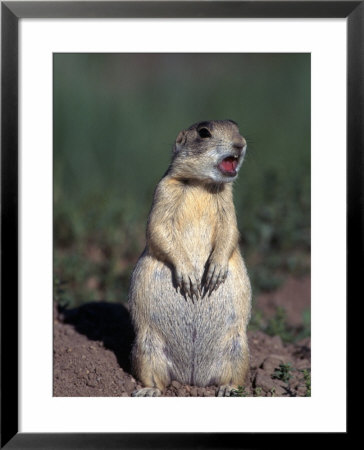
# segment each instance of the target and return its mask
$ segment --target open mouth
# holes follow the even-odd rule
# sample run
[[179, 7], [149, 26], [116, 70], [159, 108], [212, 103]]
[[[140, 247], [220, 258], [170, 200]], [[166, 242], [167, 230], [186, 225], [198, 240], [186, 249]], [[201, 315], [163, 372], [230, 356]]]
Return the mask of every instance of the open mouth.
[[240, 159], [234, 156], [228, 156], [221, 161], [218, 166], [219, 170], [225, 175], [230, 176], [235, 176], [237, 172], [236, 169], [238, 165], [239, 160]]

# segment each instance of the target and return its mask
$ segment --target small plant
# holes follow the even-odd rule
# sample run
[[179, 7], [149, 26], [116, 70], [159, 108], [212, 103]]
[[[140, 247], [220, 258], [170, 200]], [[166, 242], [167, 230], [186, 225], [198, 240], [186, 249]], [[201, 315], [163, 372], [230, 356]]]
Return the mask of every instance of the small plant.
[[276, 395], [276, 388], [274, 387], [272, 387], [270, 391], [272, 397], [275, 397]]
[[302, 371], [304, 378], [306, 389], [305, 397], [311, 397], [311, 373], [310, 369], [304, 369]]
[[272, 336], [279, 335], [284, 342], [291, 342], [295, 339], [291, 329], [288, 326], [286, 320], [286, 310], [282, 307], [278, 307], [275, 316], [270, 319], [267, 325], [266, 329], [266, 333]]
[[234, 397], [245, 397], [247, 396], [247, 392], [245, 391], [245, 387], [241, 386], [238, 386], [238, 388], [231, 391], [231, 396]]
[[311, 334], [311, 314], [310, 309], [305, 309], [302, 313], [302, 326], [300, 330], [295, 338], [296, 341], [298, 341], [305, 338], [310, 336]]
[[277, 367], [272, 375], [272, 379], [273, 378], [281, 380], [286, 383], [291, 379], [292, 375], [292, 373], [291, 373], [293, 369], [291, 363], [286, 363], [288, 364], [280, 364], [278, 369]]
[[281, 306], [276, 308], [275, 315], [268, 319], [260, 309], [253, 308], [252, 316], [249, 325], [249, 330], [255, 331], [257, 330], [262, 331], [272, 336], [278, 336], [286, 343], [293, 343], [310, 336], [310, 326], [311, 318], [309, 309], [304, 310], [302, 314], [302, 325], [298, 328], [293, 328], [287, 323], [286, 310]]
[[262, 387], [256, 387], [254, 390], [255, 396], [259, 397], [262, 396]]

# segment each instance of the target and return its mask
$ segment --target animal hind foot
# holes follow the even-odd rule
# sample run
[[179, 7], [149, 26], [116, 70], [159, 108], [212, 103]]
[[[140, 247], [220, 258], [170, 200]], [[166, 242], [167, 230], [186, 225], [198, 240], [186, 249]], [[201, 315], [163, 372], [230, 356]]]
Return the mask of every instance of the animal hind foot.
[[143, 388], [132, 392], [131, 396], [132, 395], [134, 397], [157, 397], [161, 396], [161, 391], [157, 388]]
[[220, 397], [228, 397], [232, 396], [232, 390], [233, 392], [236, 388], [235, 386], [231, 385], [223, 385], [218, 388], [217, 395], [215, 396]]

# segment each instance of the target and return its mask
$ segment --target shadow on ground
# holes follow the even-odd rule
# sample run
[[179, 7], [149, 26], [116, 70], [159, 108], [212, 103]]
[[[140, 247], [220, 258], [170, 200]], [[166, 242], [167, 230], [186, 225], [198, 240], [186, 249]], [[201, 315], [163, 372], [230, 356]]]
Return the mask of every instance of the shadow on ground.
[[130, 357], [134, 334], [129, 312], [126, 307], [120, 304], [115, 304], [103, 302], [92, 302], [73, 309], [69, 309], [58, 307], [59, 313], [64, 323], [73, 325], [77, 332], [86, 336], [89, 340], [96, 341], [101, 341], [106, 349], [113, 351], [121, 368], [127, 373], [131, 373], [131, 361]]

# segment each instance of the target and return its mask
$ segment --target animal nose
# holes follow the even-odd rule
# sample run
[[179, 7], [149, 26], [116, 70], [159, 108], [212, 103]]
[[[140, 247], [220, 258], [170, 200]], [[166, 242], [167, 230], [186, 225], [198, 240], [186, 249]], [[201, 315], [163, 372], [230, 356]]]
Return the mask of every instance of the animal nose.
[[238, 140], [240, 141], [234, 141], [233, 144], [233, 149], [239, 152], [240, 155], [244, 147], [244, 141], [242, 140]]
[[238, 151], [240, 156], [241, 152], [242, 153], [244, 146], [245, 148], [246, 143], [245, 139], [242, 137], [239, 138], [234, 140], [233, 143], [233, 149]]

